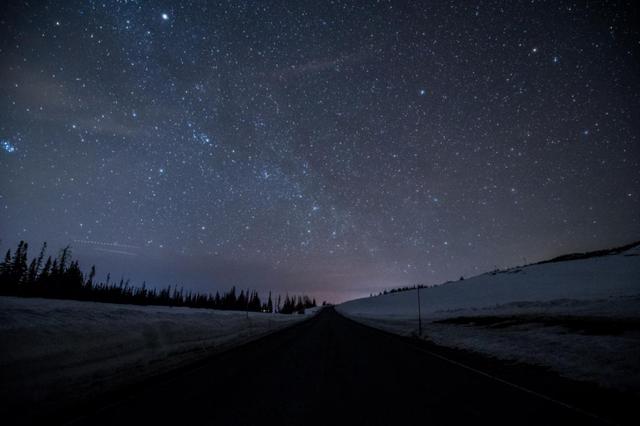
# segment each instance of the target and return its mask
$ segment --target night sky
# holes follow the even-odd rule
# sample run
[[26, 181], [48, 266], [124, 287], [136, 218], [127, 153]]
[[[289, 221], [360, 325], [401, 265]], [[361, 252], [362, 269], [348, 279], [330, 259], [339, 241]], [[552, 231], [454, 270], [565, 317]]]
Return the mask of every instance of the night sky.
[[563, 1], [536, 2], [236, 1], [220, 2], [89, 1], [7, 2], [0, 5], [0, 236], [3, 251], [25, 238], [36, 252], [44, 239], [56, 250], [69, 243], [84, 268], [95, 262], [101, 280], [107, 273], [158, 286], [181, 284], [190, 289], [212, 291], [236, 286], [281, 292], [303, 292], [335, 302], [402, 285], [432, 284], [561, 254], [623, 244], [640, 238], [640, 42], [638, 15], [629, 2]]

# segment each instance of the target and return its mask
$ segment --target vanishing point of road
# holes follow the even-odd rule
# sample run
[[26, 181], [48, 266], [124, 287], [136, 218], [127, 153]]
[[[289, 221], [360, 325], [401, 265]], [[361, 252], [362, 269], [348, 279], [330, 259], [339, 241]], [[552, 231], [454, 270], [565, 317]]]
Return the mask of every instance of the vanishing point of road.
[[145, 424], [198, 425], [298, 425], [321, 424], [377, 425], [500, 424], [518, 425], [529, 424], [599, 424], [598, 420], [557, 402], [546, 399], [424, 351], [404, 339], [358, 324], [341, 316], [332, 308], [326, 308], [311, 319], [245, 345], [214, 356], [204, 362], [138, 388], [135, 392], [110, 398], [100, 408], [73, 419], [72, 424], [101, 425]]

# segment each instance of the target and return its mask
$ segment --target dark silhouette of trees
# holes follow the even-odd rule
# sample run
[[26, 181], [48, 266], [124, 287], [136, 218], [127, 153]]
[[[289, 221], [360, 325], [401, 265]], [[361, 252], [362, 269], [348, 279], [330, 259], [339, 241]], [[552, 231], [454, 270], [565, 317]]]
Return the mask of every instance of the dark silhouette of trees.
[[274, 308], [272, 300], [271, 292], [269, 292], [268, 299], [264, 310], [267, 312], [274, 312], [273, 310]]
[[306, 308], [316, 307], [315, 300], [312, 301], [307, 295], [290, 297], [287, 293], [282, 306], [279, 310], [280, 313], [289, 314], [296, 312], [299, 313], [303, 313]]
[[129, 284], [129, 280], [121, 278], [119, 282], [111, 282], [111, 275], [107, 273], [106, 282], [96, 282], [96, 269], [94, 264], [86, 276], [82, 271], [78, 262], [73, 260], [70, 246], [61, 249], [57, 257], [48, 256], [45, 260], [47, 244], [44, 243], [37, 257], [28, 262], [28, 244], [21, 240], [14, 253], [8, 249], [0, 266], [0, 295], [30, 297], [38, 297], [127, 304], [176, 306], [225, 310], [237, 310], [257, 312], [274, 312], [287, 313], [302, 312], [307, 308], [315, 306], [315, 299], [311, 300], [308, 296], [286, 297], [284, 306], [280, 307], [280, 296], [278, 296], [278, 304], [274, 306], [270, 292], [266, 303], [262, 303], [257, 291], [241, 290], [238, 296], [235, 285], [227, 292], [222, 294], [218, 292], [214, 295], [208, 293], [186, 292], [177, 286], [169, 286], [163, 289], [148, 288], [145, 281], [140, 288]]
[[422, 284], [417, 284], [417, 285], [394, 288], [389, 290], [384, 290], [378, 293], [378, 295], [383, 295], [413, 290], [420, 288], [426, 288], [428, 287]]

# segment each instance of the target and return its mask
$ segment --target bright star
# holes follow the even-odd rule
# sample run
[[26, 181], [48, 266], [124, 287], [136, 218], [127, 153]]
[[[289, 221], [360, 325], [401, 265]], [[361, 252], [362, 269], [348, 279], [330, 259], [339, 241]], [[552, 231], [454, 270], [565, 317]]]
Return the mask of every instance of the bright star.
[[421, 89], [419, 92], [420, 96], [424, 96], [426, 94], [426, 90], [425, 89]]
[[2, 140], [0, 143], [0, 145], [4, 151], [5, 151], [8, 153], [14, 153], [17, 149], [12, 143], [7, 140]]
[[168, 14], [164, 13], [163, 12], [161, 16], [163, 20], [168, 20], [169, 18]]

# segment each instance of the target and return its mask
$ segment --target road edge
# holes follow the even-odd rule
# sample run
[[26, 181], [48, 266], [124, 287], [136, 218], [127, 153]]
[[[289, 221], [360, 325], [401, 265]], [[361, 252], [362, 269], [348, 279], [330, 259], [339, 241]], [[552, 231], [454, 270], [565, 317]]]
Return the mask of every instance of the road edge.
[[397, 334], [359, 321], [335, 309], [335, 312], [343, 318], [358, 326], [379, 332], [394, 339], [398, 340], [420, 352], [494, 380], [511, 387], [575, 411], [606, 424], [633, 424], [629, 420], [635, 418], [640, 400], [637, 395], [606, 389], [592, 382], [579, 381], [561, 376], [548, 368], [541, 366], [519, 362], [512, 362], [465, 349], [439, 345], [429, 340]]

